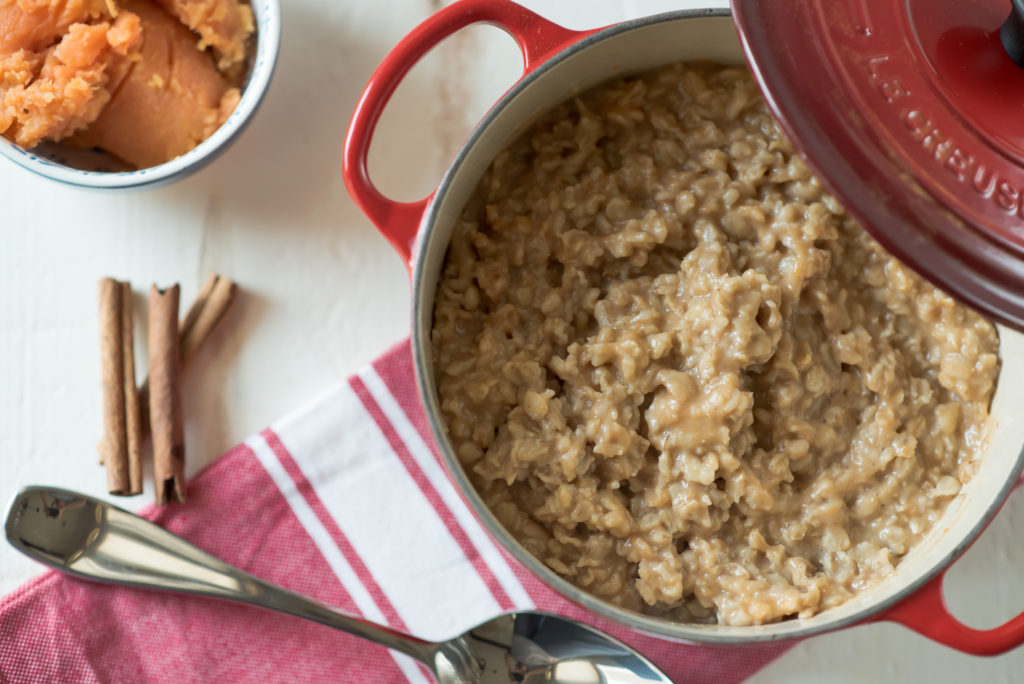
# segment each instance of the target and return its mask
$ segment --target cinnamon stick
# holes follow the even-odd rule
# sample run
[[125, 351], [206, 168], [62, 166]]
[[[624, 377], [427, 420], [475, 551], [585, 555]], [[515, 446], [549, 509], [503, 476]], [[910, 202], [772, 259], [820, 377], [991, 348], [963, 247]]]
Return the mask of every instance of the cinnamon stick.
[[162, 291], [154, 285], [150, 290], [149, 303], [149, 348], [150, 360], [149, 409], [153, 448], [156, 503], [160, 506], [172, 501], [185, 502], [184, 473], [184, 445], [179, 386], [178, 382], [181, 362], [178, 323], [180, 288], [177, 284]]
[[[200, 288], [196, 298], [178, 327], [179, 335], [181, 366], [186, 366], [197, 350], [224, 316], [237, 294], [237, 285], [229, 279], [217, 274], [211, 274]], [[139, 389], [139, 401], [142, 408], [142, 423], [144, 431], [148, 430], [149, 422], [148, 411], [149, 381], [148, 377]]]
[[183, 362], [190, 360], [198, 348], [209, 335], [227, 312], [237, 293], [237, 285], [230, 280], [214, 273], [209, 277], [200, 290], [195, 302], [181, 322], [179, 329]]
[[131, 284], [123, 281], [120, 285], [121, 303], [121, 339], [122, 355], [126, 450], [128, 478], [129, 485], [127, 493], [131, 495], [141, 494], [143, 490], [142, 451], [143, 434], [135, 369], [134, 354], [133, 313]]
[[130, 489], [130, 483], [127, 452], [124, 381], [124, 349], [122, 340], [123, 308], [122, 288], [116, 280], [109, 278], [102, 278], [98, 287], [102, 398], [104, 433], [102, 444], [102, 452], [107, 474], [108, 491], [113, 494], [126, 494]]

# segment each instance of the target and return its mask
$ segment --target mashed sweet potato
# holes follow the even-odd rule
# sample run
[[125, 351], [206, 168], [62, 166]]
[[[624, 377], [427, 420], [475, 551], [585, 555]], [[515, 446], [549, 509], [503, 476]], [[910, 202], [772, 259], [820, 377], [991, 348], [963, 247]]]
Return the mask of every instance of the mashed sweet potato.
[[62, 141], [78, 147], [99, 148], [138, 168], [156, 165], [186, 153], [208, 137], [228, 118], [240, 99], [239, 80], [253, 26], [251, 10], [234, 0], [157, 0], [0, 0], [0, 133], [27, 149], [46, 141]]

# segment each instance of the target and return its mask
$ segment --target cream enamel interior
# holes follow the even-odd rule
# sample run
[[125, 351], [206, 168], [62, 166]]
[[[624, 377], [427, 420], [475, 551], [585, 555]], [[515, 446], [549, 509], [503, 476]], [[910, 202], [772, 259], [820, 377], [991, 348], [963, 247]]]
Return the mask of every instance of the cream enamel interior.
[[454, 222], [494, 156], [551, 107], [570, 96], [616, 76], [645, 70], [674, 61], [704, 59], [725, 63], [744, 62], [732, 19], [723, 12], [673, 13], [622, 24], [592, 36], [549, 61], [511, 90], [482, 122], [448, 172], [422, 223], [415, 248], [413, 344], [417, 374], [432, 430], [463, 493], [483, 521], [507, 549], [562, 594], [600, 614], [634, 628], [681, 640], [732, 642], [790, 638], [852, 625], [908, 596], [962, 552], [995, 513], [1021, 470], [1024, 420], [1011, 409], [1023, 401], [1021, 384], [1007, 380], [1024, 376], [1024, 335], [1000, 326], [1002, 369], [992, 408], [993, 429], [977, 475], [952, 502], [937, 526], [902, 562], [897, 573], [886, 582], [812, 618], [755, 627], [713, 626], [677, 623], [628, 612], [585, 594], [532, 557], [499, 525], [458, 467], [440, 420], [432, 372], [430, 334], [434, 292]]

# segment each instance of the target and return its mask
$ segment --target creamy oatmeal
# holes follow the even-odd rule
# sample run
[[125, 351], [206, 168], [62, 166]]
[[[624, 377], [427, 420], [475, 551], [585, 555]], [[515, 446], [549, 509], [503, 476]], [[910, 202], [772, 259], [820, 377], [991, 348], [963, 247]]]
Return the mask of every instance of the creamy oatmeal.
[[456, 454], [501, 522], [539, 559], [586, 591], [630, 609], [690, 621], [746, 625], [814, 615], [883, 580], [932, 526], [975, 469], [999, 367], [997, 334], [991, 324], [933, 287], [881, 249], [820, 186], [779, 129], [746, 70], [685, 63], [614, 82], [559, 107], [495, 160], [456, 227], [437, 294], [433, 334], [434, 358], [442, 411]]

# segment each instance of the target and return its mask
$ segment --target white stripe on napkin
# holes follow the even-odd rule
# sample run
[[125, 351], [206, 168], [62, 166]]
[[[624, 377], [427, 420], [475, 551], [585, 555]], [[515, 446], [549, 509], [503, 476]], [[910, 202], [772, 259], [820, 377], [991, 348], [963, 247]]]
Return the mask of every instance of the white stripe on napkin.
[[444, 639], [501, 612], [500, 606], [433, 509], [351, 387], [345, 384], [332, 391], [317, 410], [309, 412], [294, 430], [287, 420], [273, 428], [380, 588], [410, 631], [425, 639]]
[[366, 366], [358, 374], [384, 414], [419, 465], [436, 491], [512, 601], [517, 609], [527, 610], [534, 608], [533, 602], [507, 562], [484, 529], [461, 499], [448, 477], [383, 380], [372, 366]]
[[[245, 444], [251, 449], [277, 486], [292, 510], [356, 605], [363, 617], [381, 624], [387, 624], [383, 613], [329, 534], [263, 437], [257, 435], [246, 440]], [[424, 675], [415, 659], [394, 651], [389, 651], [398, 666], [409, 681], [426, 684], [430, 682]]]

